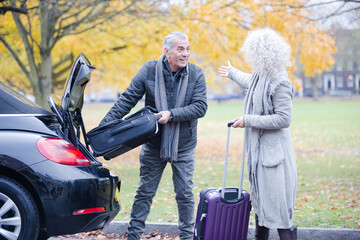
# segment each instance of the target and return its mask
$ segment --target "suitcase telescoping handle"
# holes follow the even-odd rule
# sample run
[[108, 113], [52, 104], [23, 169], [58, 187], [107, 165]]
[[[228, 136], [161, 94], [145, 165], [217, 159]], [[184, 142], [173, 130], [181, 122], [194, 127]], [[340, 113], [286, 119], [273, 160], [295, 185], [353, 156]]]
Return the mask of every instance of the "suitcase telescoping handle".
[[[235, 122], [236, 121], [232, 121], [227, 124], [228, 129], [226, 146], [225, 159], [224, 163], [223, 178], [221, 194], [222, 199], [226, 198], [225, 197], [225, 192], [226, 178], [227, 172], [228, 158], [228, 154], [230, 137], [230, 133], [231, 127]], [[242, 198], [242, 194], [243, 188], [242, 190], [243, 178], [244, 167], [245, 151], [245, 138], [246, 134], [244, 134], [243, 148], [242, 155], [241, 170], [240, 175], [239, 188], [238, 195], [238, 199], [240, 199]]]

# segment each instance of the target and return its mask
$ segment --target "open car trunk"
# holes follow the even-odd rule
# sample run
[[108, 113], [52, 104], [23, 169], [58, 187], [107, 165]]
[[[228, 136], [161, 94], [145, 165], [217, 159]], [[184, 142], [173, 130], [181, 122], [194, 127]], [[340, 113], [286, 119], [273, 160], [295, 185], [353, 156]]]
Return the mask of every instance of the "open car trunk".
[[84, 124], [81, 112], [83, 105], [84, 91], [87, 84], [90, 80], [91, 72], [94, 68], [84, 54], [80, 54], [76, 59], [72, 67], [71, 72], [67, 81], [63, 96], [61, 100], [54, 95], [51, 95], [48, 100], [50, 107], [56, 116], [62, 127], [64, 138], [70, 142], [79, 149], [84, 147], [80, 141], [81, 131], [87, 150], [94, 156], [104, 156], [105, 159], [108, 160], [126, 152], [158, 136], [160, 131], [157, 120], [161, 117], [153, 114], [157, 111], [148, 106], [143, 108], [125, 119], [119, 119], [105, 124], [95, 128], [87, 133]]
[[[85, 88], [91, 77], [91, 69], [94, 69], [90, 62], [82, 52], [73, 63], [70, 74], [67, 80], [63, 96], [61, 100], [53, 94], [48, 98], [48, 102], [51, 109], [60, 123], [65, 139], [72, 143], [76, 147], [80, 149], [84, 149], [84, 145], [80, 142], [81, 132], [82, 132], [86, 147], [88, 151], [86, 151], [88, 156], [90, 149], [86, 135], [86, 131], [81, 113], [83, 105], [84, 93]], [[91, 159], [96, 159], [92, 153], [91, 155]]]

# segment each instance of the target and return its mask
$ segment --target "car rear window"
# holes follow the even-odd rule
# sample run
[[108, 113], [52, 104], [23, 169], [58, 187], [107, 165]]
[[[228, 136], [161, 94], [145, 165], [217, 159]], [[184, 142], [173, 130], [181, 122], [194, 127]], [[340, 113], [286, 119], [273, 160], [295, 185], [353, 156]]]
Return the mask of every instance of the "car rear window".
[[48, 111], [42, 108], [18, 92], [7, 86], [3, 83], [0, 80], [0, 114], [40, 114], [49, 113]]

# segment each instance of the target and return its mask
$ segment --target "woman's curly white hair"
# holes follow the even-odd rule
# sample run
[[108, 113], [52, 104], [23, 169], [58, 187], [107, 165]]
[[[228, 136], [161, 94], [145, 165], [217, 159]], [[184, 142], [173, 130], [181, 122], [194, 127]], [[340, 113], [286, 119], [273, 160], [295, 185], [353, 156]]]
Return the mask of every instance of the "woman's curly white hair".
[[286, 68], [291, 66], [290, 56], [291, 52], [291, 48], [279, 34], [274, 30], [270, 28], [266, 27], [266, 28], [250, 31], [241, 49], [244, 53], [245, 57], [245, 60], [251, 64], [252, 71], [261, 74], [268, 73], [272, 76], [276, 76], [280, 71], [286, 70]]

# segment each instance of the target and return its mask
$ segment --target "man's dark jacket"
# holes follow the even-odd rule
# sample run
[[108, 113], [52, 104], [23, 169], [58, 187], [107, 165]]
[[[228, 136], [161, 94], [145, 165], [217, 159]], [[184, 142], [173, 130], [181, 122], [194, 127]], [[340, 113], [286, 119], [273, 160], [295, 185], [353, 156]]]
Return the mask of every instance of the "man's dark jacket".
[[[179, 152], [188, 150], [196, 146], [197, 142], [197, 119], [202, 117], [206, 114], [207, 107], [206, 86], [204, 73], [201, 68], [192, 63], [188, 63], [189, 68], [188, 85], [185, 98], [184, 106], [179, 108], [174, 108], [176, 101], [178, 85], [181, 78], [181, 74], [186, 74], [186, 68], [179, 69], [175, 76], [175, 81], [167, 69], [169, 69], [166, 63], [164, 62], [163, 72], [166, 86], [166, 93], [168, 105], [172, 116], [172, 121], [181, 122], [179, 140]], [[145, 104], [155, 108], [155, 71], [157, 60], [153, 60], [144, 64], [132, 80], [130, 85], [121, 95], [117, 101], [104, 118], [101, 123], [123, 118], [137, 103], [145, 93]], [[145, 145], [153, 149], [160, 149], [161, 141], [160, 136]]]

